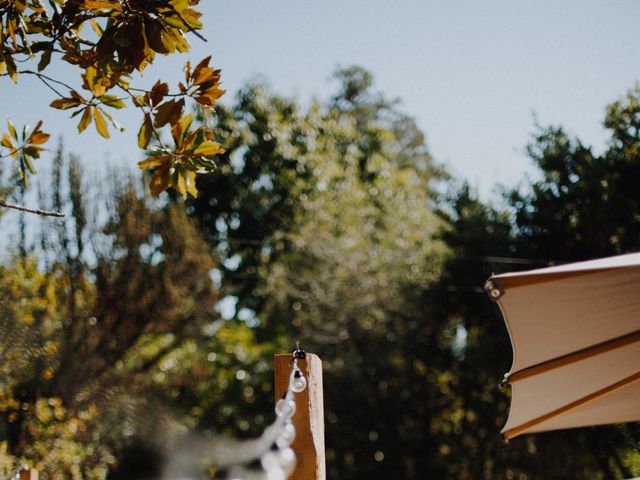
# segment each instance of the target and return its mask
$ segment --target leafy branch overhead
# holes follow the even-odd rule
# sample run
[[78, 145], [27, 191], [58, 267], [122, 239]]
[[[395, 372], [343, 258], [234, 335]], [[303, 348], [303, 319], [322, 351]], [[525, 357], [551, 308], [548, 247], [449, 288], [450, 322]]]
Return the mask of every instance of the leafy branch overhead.
[[49, 135], [41, 131], [42, 122], [39, 122], [34, 128], [30, 130], [25, 126], [19, 134], [12, 122], [8, 119], [7, 123], [8, 129], [8, 133], [4, 133], [0, 141], [0, 145], [8, 150], [7, 156], [14, 158], [18, 161], [18, 169], [20, 177], [25, 185], [27, 181], [27, 173], [35, 173], [36, 171], [31, 160], [39, 158], [40, 154], [44, 149], [41, 145], [47, 142]]
[[[188, 101], [210, 111], [224, 91], [220, 88], [220, 71], [210, 66], [210, 56], [193, 68], [188, 61], [185, 66], [185, 79], [173, 90], [160, 79], [149, 91], [132, 86], [132, 75], [143, 71], [159, 54], [166, 55], [189, 50], [188, 33], [203, 39], [196, 31], [202, 28], [201, 15], [195, 8], [201, 0], [48, 0], [47, 4], [42, 0], [0, 0], [0, 75], [18, 82], [22, 75], [34, 75], [57, 96], [50, 107], [71, 111], [71, 116], [78, 118], [77, 129], [81, 133], [92, 124], [102, 137], [109, 138], [111, 128], [123, 130], [113, 115], [113, 111], [132, 105], [141, 111], [142, 120], [138, 135], [138, 147], [149, 151], [149, 156], [138, 165], [149, 172], [151, 190], [155, 196], [171, 187], [182, 195], [196, 195], [195, 173], [214, 170], [216, 163], [215, 156], [224, 152], [207, 127], [191, 128], [193, 115], [185, 112]], [[30, 160], [38, 157], [48, 136], [40, 130], [41, 121], [30, 134], [19, 139], [15, 128], [10, 122], [8, 133], [3, 134], [1, 146], [8, 151], [0, 152], [0, 156], [17, 158], [20, 175], [25, 183], [28, 174], [36, 172]], [[78, 88], [44, 74], [54, 57], [79, 69], [80, 77]], [[170, 133], [171, 143], [165, 143], [163, 129]]]

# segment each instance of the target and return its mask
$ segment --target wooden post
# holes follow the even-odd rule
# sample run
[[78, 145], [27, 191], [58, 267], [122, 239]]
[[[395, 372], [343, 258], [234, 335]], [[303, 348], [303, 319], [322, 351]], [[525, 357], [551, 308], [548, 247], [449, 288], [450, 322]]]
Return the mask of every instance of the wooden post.
[[[326, 480], [326, 474], [324, 440], [324, 415], [322, 377], [322, 362], [317, 355], [306, 353], [306, 359], [298, 359], [298, 365], [308, 382], [307, 388], [302, 392], [295, 394], [296, 412], [292, 419], [296, 432], [295, 440], [291, 446], [295, 453], [297, 461], [295, 469], [290, 478], [294, 480]], [[275, 367], [275, 395], [276, 401], [284, 396], [287, 390], [291, 370], [290, 363], [292, 357], [291, 354], [277, 354], [274, 359]]]
[[26, 470], [22, 470], [19, 475], [19, 479], [22, 480], [39, 480], [39, 474], [37, 470], [33, 469], [28, 469]]

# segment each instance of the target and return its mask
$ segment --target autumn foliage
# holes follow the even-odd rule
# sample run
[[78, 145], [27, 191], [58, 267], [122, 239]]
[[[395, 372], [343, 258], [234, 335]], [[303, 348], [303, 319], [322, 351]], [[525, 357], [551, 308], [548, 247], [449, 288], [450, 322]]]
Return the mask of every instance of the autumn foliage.
[[[157, 56], [189, 51], [188, 33], [200, 37], [197, 31], [202, 28], [201, 13], [196, 10], [199, 0], [52, 0], [46, 4], [40, 0], [0, 0], [0, 74], [17, 82], [23, 74], [35, 76], [58, 96], [49, 105], [55, 109], [70, 110], [71, 116], [78, 118], [77, 129], [81, 133], [92, 124], [102, 137], [110, 138], [110, 128], [122, 129], [112, 111], [124, 108], [129, 104], [141, 111], [142, 120], [138, 135], [138, 145], [143, 149], [149, 149], [149, 156], [138, 165], [151, 173], [150, 190], [156, 195], [171, 187], [183, 195], [196, 195], [195, 173], [209, 171], [215, 167], [215, 156], [223, 151], [207, 127], [191, 128], [193, 115], [185, 112], [189, 101], [209, 111], [224, 92], [220, 87], [220, 71], [210, 66], [210, 56], [193, 68], [188, 61], [185, 67], [185, 79], [173, 90], [160, 79], [149, 91], [134, 87], [132, 83], [134, 74], [142, 72]], [[0, 152], [0, 156], [17, 158], [21, 178], [26, 182], [27, 174], [36, 172], [31, 161], [39, 156], [48, 137], [41, 129], [40, 121], [36, 128], [19, 138], [13, 125], [9, 123], [9, 131], [3, 135], [1, 144], [8, 152]], [[54, 56], [79, 70], [81, 82], [78, 88], [44, 74]], [[172, 144], [165, 144], [162, 129], [170, 130]]]

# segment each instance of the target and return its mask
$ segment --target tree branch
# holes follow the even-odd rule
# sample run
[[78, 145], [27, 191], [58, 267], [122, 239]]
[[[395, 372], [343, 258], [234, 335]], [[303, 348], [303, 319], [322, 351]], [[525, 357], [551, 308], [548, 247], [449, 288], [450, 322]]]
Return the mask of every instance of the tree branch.
[[39, 209], [36, 209], [8, 202], [3, 199], [0, 199], [0, 207], [18, 210], [19, 211], [30, 213], [43, 216], [64, 217], [64, 213]]

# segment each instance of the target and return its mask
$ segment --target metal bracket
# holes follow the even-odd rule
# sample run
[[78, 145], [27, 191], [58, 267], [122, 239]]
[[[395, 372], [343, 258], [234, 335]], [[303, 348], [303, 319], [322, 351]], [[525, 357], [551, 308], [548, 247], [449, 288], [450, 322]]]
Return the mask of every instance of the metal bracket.
[[505, 292], [494, 278], [489, 278], [491, 279], [487, 280], [484, 286], [484, 289], [492, 301], [497, 302]]

